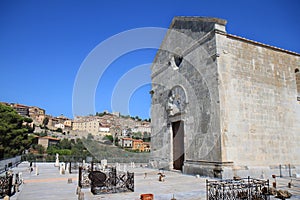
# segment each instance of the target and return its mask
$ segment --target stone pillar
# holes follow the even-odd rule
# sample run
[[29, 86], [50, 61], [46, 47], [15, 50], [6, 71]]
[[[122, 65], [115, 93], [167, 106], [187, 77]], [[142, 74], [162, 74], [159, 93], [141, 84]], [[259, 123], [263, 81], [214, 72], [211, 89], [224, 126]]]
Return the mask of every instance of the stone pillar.
[[65, 174], [65, 163], [61, 163], [60, 166], [60, 172], [61, 176], [63, 174]]
[[23, 177], [22, 172], [19, 172], [19, 179], [20, 183], [23, 183]]
[[81, 191], [81, 187], [78, 186], [76, 189], [76, 195], [79, 195]]
[[72, 178], [68, 178], [68, 184], [72, 183]]
[[133, 162], [131, 162], [131, 168], [135, 168], [135, 163]]
[[35, 175], [39, 175], [39, 170], [37, 165], [36, 167], [36, 171]]
[[101, 165], [104, 170], [107, 166], [107, 161], [108, 160], [105, 159], [101, 160]]
[[82, 192], [80, 192], [78, 196], [78, 200], [84, 200], [84, 193]]
[[55, 167], [59, 167], [59, 154], [56, 154], [56, 158]]
[[66, 172], [70, 173], [70, 163], [67, 163], [66, 168]]

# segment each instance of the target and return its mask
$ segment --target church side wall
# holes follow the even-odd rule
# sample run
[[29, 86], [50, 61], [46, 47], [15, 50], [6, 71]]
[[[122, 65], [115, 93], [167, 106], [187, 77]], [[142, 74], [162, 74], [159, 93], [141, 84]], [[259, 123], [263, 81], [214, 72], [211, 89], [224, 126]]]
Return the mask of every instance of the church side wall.
[[300, 69], [300, 57], [283, 51], [230, 36], [220, 34], [217, 35], [218, 67], [220, 83], [219, 87], [220, 95], [222, 147], [222, 161], [233, 161], [236, 168], [243, 169], [248, 169], [252, 166], [258, 166], [274, 168], [280, 164], [290, 164], [294, 166], [300, 165], [300, 126], [300, 105], [297, 96], [295, 73], [296, 68]]

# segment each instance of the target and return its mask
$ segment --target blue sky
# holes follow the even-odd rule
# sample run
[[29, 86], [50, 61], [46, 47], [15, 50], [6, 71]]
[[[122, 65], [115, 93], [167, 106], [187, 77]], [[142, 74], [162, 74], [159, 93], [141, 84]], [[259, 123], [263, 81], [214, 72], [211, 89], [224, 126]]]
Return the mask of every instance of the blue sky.
[[[72, 97], [76, 76], [83, 62], [92, 50], [100, 43], [117, 34], [130, 29], [145, 27], [159, 27], [168, 28], [173, 16], [209, 16], [222, 18], [228, 20], [226, 32], [264, 43], [300, 53], [300, 4], [298, 0], [266, 1], [261, 0], [249, 1], [179, 0], [118, 1], [114, 0], [104, 1], [39, 0], [33, 1], [0, 0], [0, 82], [1, 88], [0, 101], [19, 103], [27, 105], [34, 105], [46, 109], [47, 114], [55, 116], [63, 114], [73, 119], [72, 106]], [[153, 61], [157, 49], [142, 49], [121, 56], [108, 66], [99, 81], [95, 95], [95, 111], [101, 112], [105, 110], [111, 111], [112, 93], [114, 88], [123, 75], [133, 68]], [[127, 104], [130, 115], [145, 118], [149, 118], [150, 100], [150, 84], [143, 85], [132, 94]]]

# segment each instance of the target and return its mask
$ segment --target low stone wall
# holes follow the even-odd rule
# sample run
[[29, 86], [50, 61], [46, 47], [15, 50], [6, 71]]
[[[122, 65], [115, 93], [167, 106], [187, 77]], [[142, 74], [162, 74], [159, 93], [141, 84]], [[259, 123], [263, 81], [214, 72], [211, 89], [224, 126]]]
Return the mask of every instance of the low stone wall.
[[17, 156], [12, 158], [1, 160], [0, 163], [0, 173], [6, 172], [5, 171], [9, 168], [15, 166], [21, 162], [21, 156]]

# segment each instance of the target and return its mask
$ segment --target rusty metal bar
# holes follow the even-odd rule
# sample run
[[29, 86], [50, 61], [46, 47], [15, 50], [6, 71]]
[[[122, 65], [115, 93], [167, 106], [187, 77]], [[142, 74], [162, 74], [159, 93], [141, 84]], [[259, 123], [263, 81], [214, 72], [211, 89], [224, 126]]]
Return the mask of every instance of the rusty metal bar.
[[78, 181], [78, 185], [81, 189], [82, 185], [82, 168], [80, 165], [79, 170]]
[[280, 163], [279, 167], [279, 171], [280, 173], [279, 177], [282, 177], [282, 165]]

